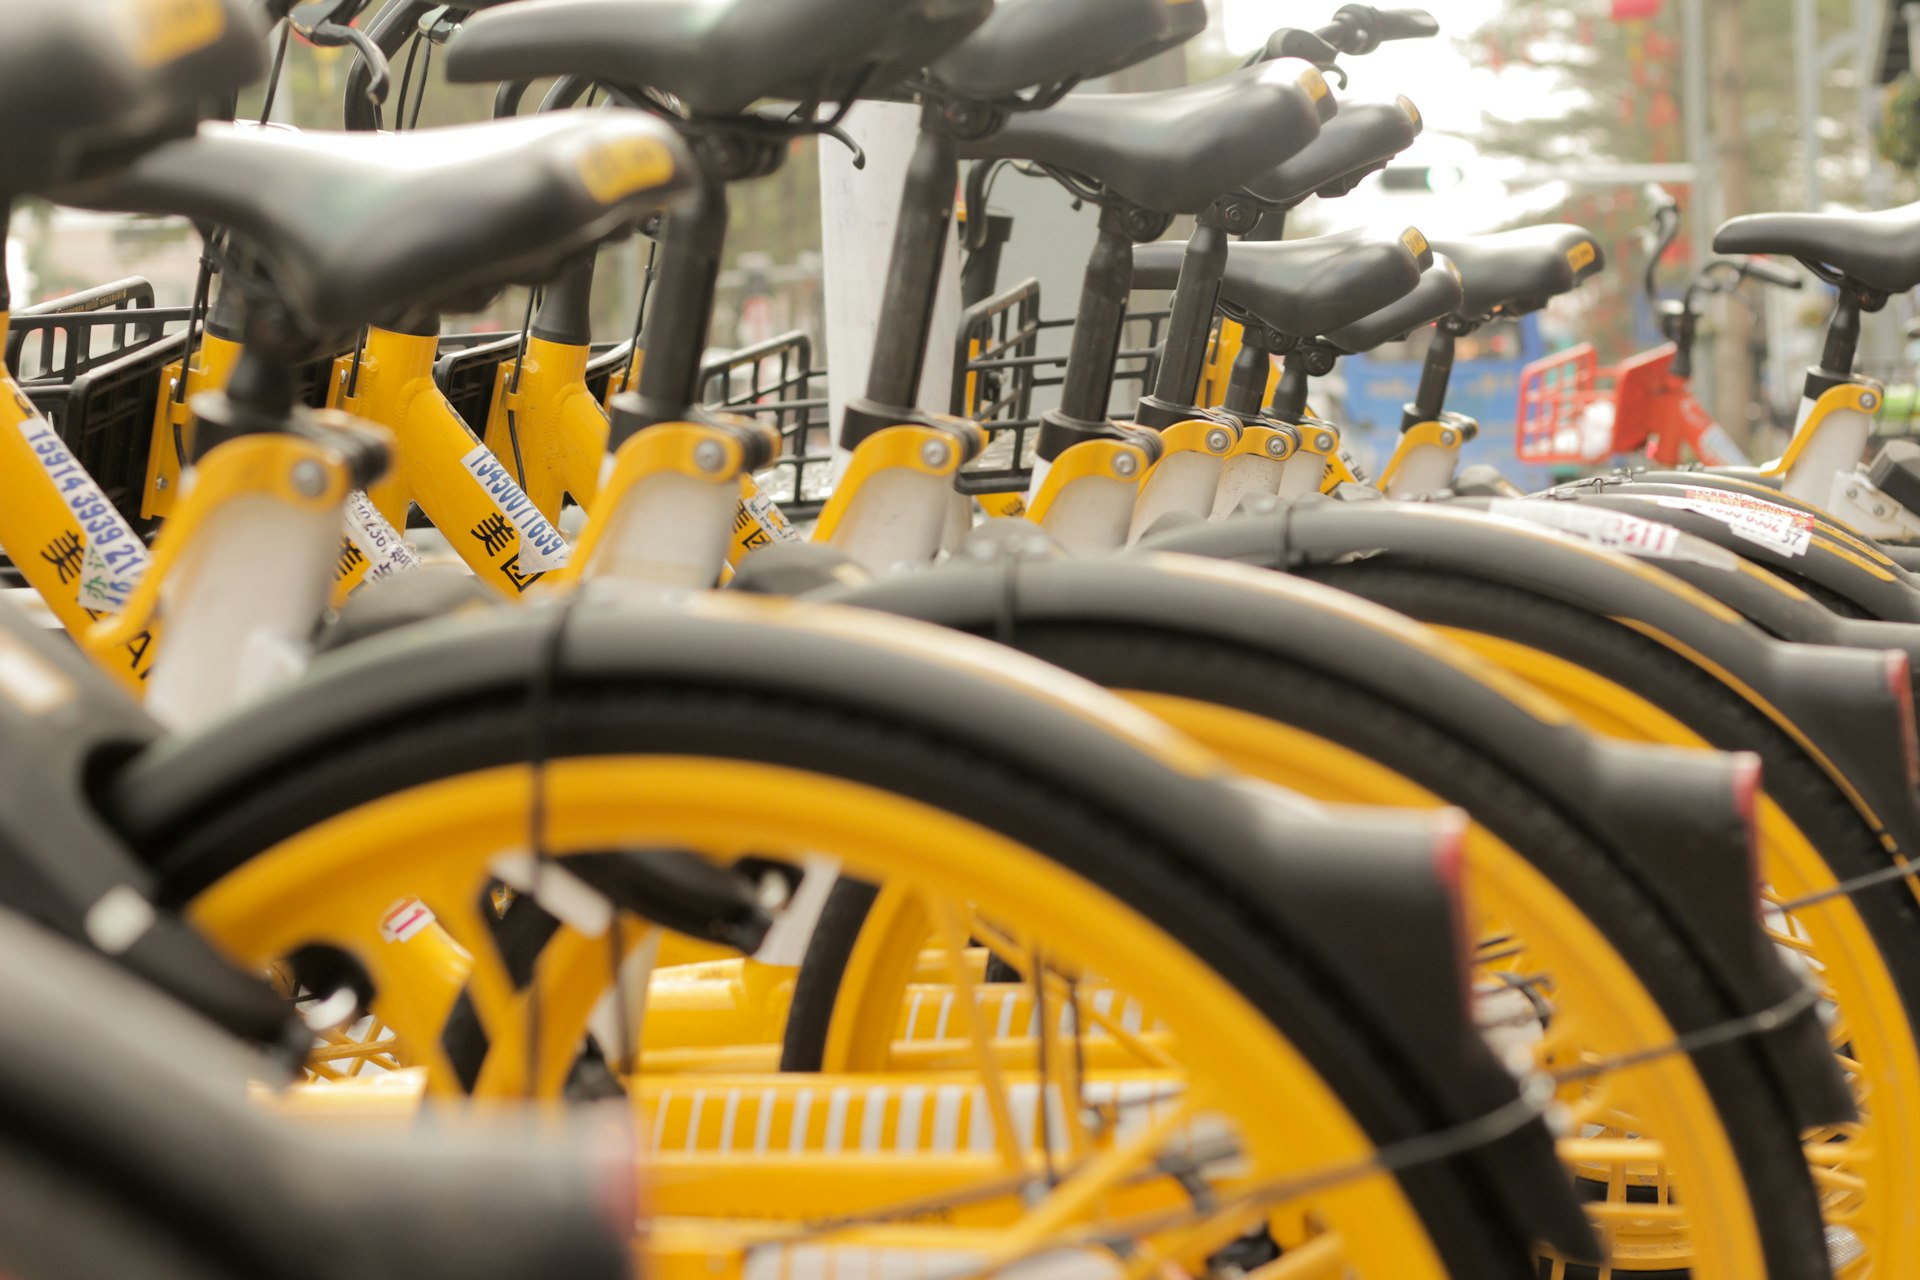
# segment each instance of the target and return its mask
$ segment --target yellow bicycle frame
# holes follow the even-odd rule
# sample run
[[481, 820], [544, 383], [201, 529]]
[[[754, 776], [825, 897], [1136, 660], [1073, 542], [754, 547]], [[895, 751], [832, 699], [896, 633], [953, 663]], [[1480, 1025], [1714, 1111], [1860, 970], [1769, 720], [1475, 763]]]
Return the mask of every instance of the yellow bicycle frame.
[[[550, 520], [534, 505], [508, 470], [455, 412], [432, 378], [439, 340], [435, 334], [411, 334], [370, 327], [356, 370], [354, 355], [337, 361], [328, 405], [392, 430], [398, 442], [395, 471], [369, 494], [378, 512], [397, 528], [403, 528], [409, 504], [417, 504], [445, 535], [478, 578], [509, 598], [520, 596], [548, 572], [566, 565], [571, 551]], [[338, 586], [349, 591], [367, 574], [367, 563], [343, 561]]]
[[[150, 562], [147, 549], [6, 370], [0, 366], [0, 546], [70, 634], [84, 635], [96, 620], [125, 606]], [[150, 669], [156, 636], [152, 629], [141, 629], [99, 657], [106, 669], [136, 692]], [[0, 311], [0, 342], [5, 340], [7, 315]]]
[[590, 347], [528, 336], [523, 359], [503, 361], [498, 368], [484, 436], [487, 447], [510, 469], [540, 512], [550, 521], [558, 521], [564, 494], [591, 512], [607, 450], [609, 427], [605, 409], [589, 389], [585, 377]]
[[160, 401], [156, 404], [141, 514], [148, 518], [161, 518], [171, 514], [180, 489], [182, 465], [175, 439], [191, 456], [196, 422], [189, 408], [192, 398], [203, 391], [223, 390], [243, 348], [239, 344], [210, 331], [202, 331], [199, 346], [182, 361], [169, 364], [162, 373]]

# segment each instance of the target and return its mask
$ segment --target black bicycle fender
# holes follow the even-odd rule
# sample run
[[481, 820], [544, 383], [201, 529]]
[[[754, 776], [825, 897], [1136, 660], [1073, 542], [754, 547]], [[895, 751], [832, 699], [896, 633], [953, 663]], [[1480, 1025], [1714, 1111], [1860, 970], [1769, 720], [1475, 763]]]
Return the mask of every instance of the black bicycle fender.
[[[1732, 609], [1644, 560], [1603, 549], [1554, 531], [1490, 517], [1461, 505], [1317, 502], [1173, 535], [1162, 546], [1275, 567], [1292, 568], [1381, 553], [1522, 589], [1607, 618], [1629, 623], [1699, 665], [1799, 738], [1836, 785], [1859, 801], [1898, 849], [1920, 849], [1920, 807], [1905, 779], [1904, 749], [1887, 716], [1899, 720], [1900, 704], [1889, 691], [1885, 660], [1870, 654], [1828, 659], [1814, 655], [1848, 651], [1785, 644], [1759, 630]], [[1862, 721], [1835, 716], [1827, 703], [1838, 696]]]
[[288, 1064], [300, 1060], [310, 1039], [289, 1005], [252, 976], [235, 969], [178, 919], [152, 908], [154, 879], [99, 814], [91, 783], [101, 764], [129, 755], [155, 740], [162, 730], [130, 697], [59, 635], [46, 631], [18, 609], [0, 606], [0, 811], [18, 818], [0, 825], [0, 903], [61, 934], [105, 954], [233, 1034], [277, 1051]]
[[[1666, 753], [1598, 741], [1574, 762], [1579, 774], [1594, 781], [1561, 794], [1608, 846], [1637, 863], [1637, 878], [1715, 963], [1718, 979], [1743, 1015], [1777, 1006], [1798, 980], [1766, 942], [1756, 918], [1745, 821], [1727, 816], [1711, 831], [1696, 828], [1736, 793], [1726, 760], [1699, 753]], [[1281, 512], [1221, 523], [1193, 536], [1166, 540], [1176, 547], [1198, 544], [1242, 562], [1296, 565], [1406, 545], [1429, 561], [1507, 581], [1514, 565], [1550, 559], [1555, 551], [1570, 551], [1576, 570], [1587, 560], [1607, 558], [1572, 540], [1498, 522], [1457, 518], [1442, 509], [1367, 504], [1356, 508], [1320, 502]], [[1770, 1035], [1766, 1046], [1801, 1118], [1851, 1114], [1852, 1103], [1816, 1019], [1806, 1016]], [[1884, 659], [1861, 652], [1835, 663], [1811, 655], [1850, 652], [1778, 644], [1747, 628], [1762, 646], [1754, 655], [1768, 685], [1800, 685], [1801, 677], [1780, 671], [1780, 666], [1851, 670], [1849, 703], [1863, 696], [1860, 658], [1870, 666]], [[1326, 538], [1305, 554], [1292, 536], [1322, 517], [1360, 527], [1361, 537], [1344, 544]], [[1655, 615], [1678, 626], [1692, 606], [1680, 598], [1677, 608], [1650, 594]], [[1511, 731], [1481, 739], [1483, 748], [1499, 759]], [[1709, 883], [1717, 910], [1699, 910]], [[1508, 553], [1498, 543], [1510, 534], [1518, 548]], [[1645, 579], [1628, 569], [1629, 581], [1644, 588]], [[1535, 565], [1538, 578], [1550, 578], [1552, 568]], [[1601, 616], [1622, 616], [1616, 607], [1599, 609]], [[1882, 695], [1885, 705], [1898, 715], [1893, 698]], [[1552, 777], [1535, 767], [1526, 776]], [[1457, 727], [1477, 722], [1450, 718]]]

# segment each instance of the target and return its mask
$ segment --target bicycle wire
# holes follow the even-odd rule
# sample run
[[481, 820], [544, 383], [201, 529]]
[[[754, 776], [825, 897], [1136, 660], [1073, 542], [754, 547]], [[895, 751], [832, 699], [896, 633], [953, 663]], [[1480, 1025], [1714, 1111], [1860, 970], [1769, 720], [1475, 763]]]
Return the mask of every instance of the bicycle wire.
[[1904, 880], [1912, 881], [1920, 886], [1920, 864], [1902, 860], [1893, 865], [1841, 881], [1832, 886], [1780, 902], [1762, 904], [1770, 909], [1788, 913], [1838, 898], [1855, 896], [1869, 889]]
[[[426, 94], [433, 55], [434, 43], [428, 37], [425, 41], [425, 51], [421, 60], [420, 77], [412, 111], [406, 127], [412, 130], [417, 130]], [[403, 95], [400, 105], [403, 110], [405, 103]], [[416, 37], [416, 44], [420, 42]]]
[[267, 81], [259, 121], [263, 126], [270, 121], [289, 43], [292, 26], [291, 19], [283, 19]]
[[[1223, 1214], [1253, 1212], [1381, 1174], [1396, 1174], [1462, 1156], [1500, 1141], [1536, 1120], [1553, 1121], [1557, 1087], [1682, 1054], [1689, 1054], [1777, 1029], [1813, 1008], [1821, 997], [1818, 989], [1807, 984], [1769, 1007], [1674, 1037], [1664, 1044], [1594, 1059], [1576, 1066], [1535, 1072], [1522, 1083], [1519, 1095], [1484, 1113], [1439, 1130], [1390, 1143], [1363, 1157], [1264, 1181], [1209, 1205], [1139, 1217], [1126, 1225], [1133, 1237], [1168, 1230]], [[745, 1252], [817, 1240], [851, 1228], [923, 1215], [941, 1207], [925, 1199], [900, 1206], [803, 1226], [790, 1233], [756, 1241]], [[1028, 1252], [995, 1261], [992, 1266], [936, 1275], [929, 1280], [976, 1280], [1064, 1246], [1058, 1241], [1035, 1243]], [[1034, 1182], [1030, 1173], [1023, 1178], [1008, 1178], [1006, 1194], [1017, 1194]], [[1110, 1226], [1105, 1237], [1091, 1236], [1085, 1243], [1114, 1249], [1115, 1230]]]
[[504, 394], [507, 431], [512, 450], [518, 483], [524, 490], [527, 480], [514, 401], [519, 392], [522, 370], [525, 363], [535, 308], [541, 291], [537, 288], [529, 288], [524, 316], [517, 343], [513, 370]]

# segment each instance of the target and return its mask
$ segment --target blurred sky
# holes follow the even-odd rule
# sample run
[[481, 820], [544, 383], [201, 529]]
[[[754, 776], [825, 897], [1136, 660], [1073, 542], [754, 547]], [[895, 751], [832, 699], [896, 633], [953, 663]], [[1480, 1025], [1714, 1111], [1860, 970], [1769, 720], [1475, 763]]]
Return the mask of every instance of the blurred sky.
[[[1389, 43], [1364, 57], [1344, 60], [1351, 81], [1343, 96], [1358, 100], [1387, 100], [1404, 93], [1421, 110], [1427, 128], [1395, 164], [1443, 166], [1461, 171], [1461, 186], [1440, 196], [1387, 194], [1375, 176], [1338, 202], [1315, 201], [1304, 207], [1326, 229], [1372, 222], [1411, 221], [1431, 236], [1463, 235], [1505, 224], [1554, 203], [1564, 188], [1525, 188], [1509, 185], [1520, 167], [1512, 161], [1480, 158], [1472, 142], [1486, 112], [1512, 119], [1551, 115], [1556, 109], [1556, 89], [1550, 76], [1511, 66], [1499, 73], [1475, 66], [1467, 48], [1474, 31], [1502, 9], [1502, 0], [1432, 0], [1423, 6], [1441, 26], [1437, 39]], [[1208, 38], [1222, 39], [1227, 49], [1240, 54], [1261, 45], [1272, 30], [1285, 24], [1311, 28], [1325, 23], [1342, 0], [1215, 0]]]

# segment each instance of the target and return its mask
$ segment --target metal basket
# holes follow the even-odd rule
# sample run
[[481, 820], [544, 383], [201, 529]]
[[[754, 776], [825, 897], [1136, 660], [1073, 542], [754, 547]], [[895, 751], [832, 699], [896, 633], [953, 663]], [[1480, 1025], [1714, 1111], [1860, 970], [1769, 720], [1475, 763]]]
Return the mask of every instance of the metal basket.
[[[1023, 492], [1031, 481], [1035, 434], [1045, 390], [1063, 384], [1067, 355], [1040, 352], [1043, 336], [1051, 331], [1069, 335], [1073, 319], [1040, 320], [1040, 285], [1032, 277], [964, 311], [956, 340], [950, 413], [976, 420], [988, 429], [988, 444], [982, 455], [961, 472], [957, 487], [966, 494]], [[1134, 340], [1118, 352], [1113, 381], [1115, 398], [1130, 401], [1151, 388], [1168, 311], [1129, 313], [1124, 332]]]
[[808, 334], [795, 330], [706, 362], [701, 371], [698, 395], [703, 404], [737, 414], [761, 418], [777, 425], [783, 442], [781, 456], [755, 476], [760, 487], [792, 519], [816, 517], [832, 490], [832, 434], [826, 394], [825, 370], [813, 364], [813, 342]]

